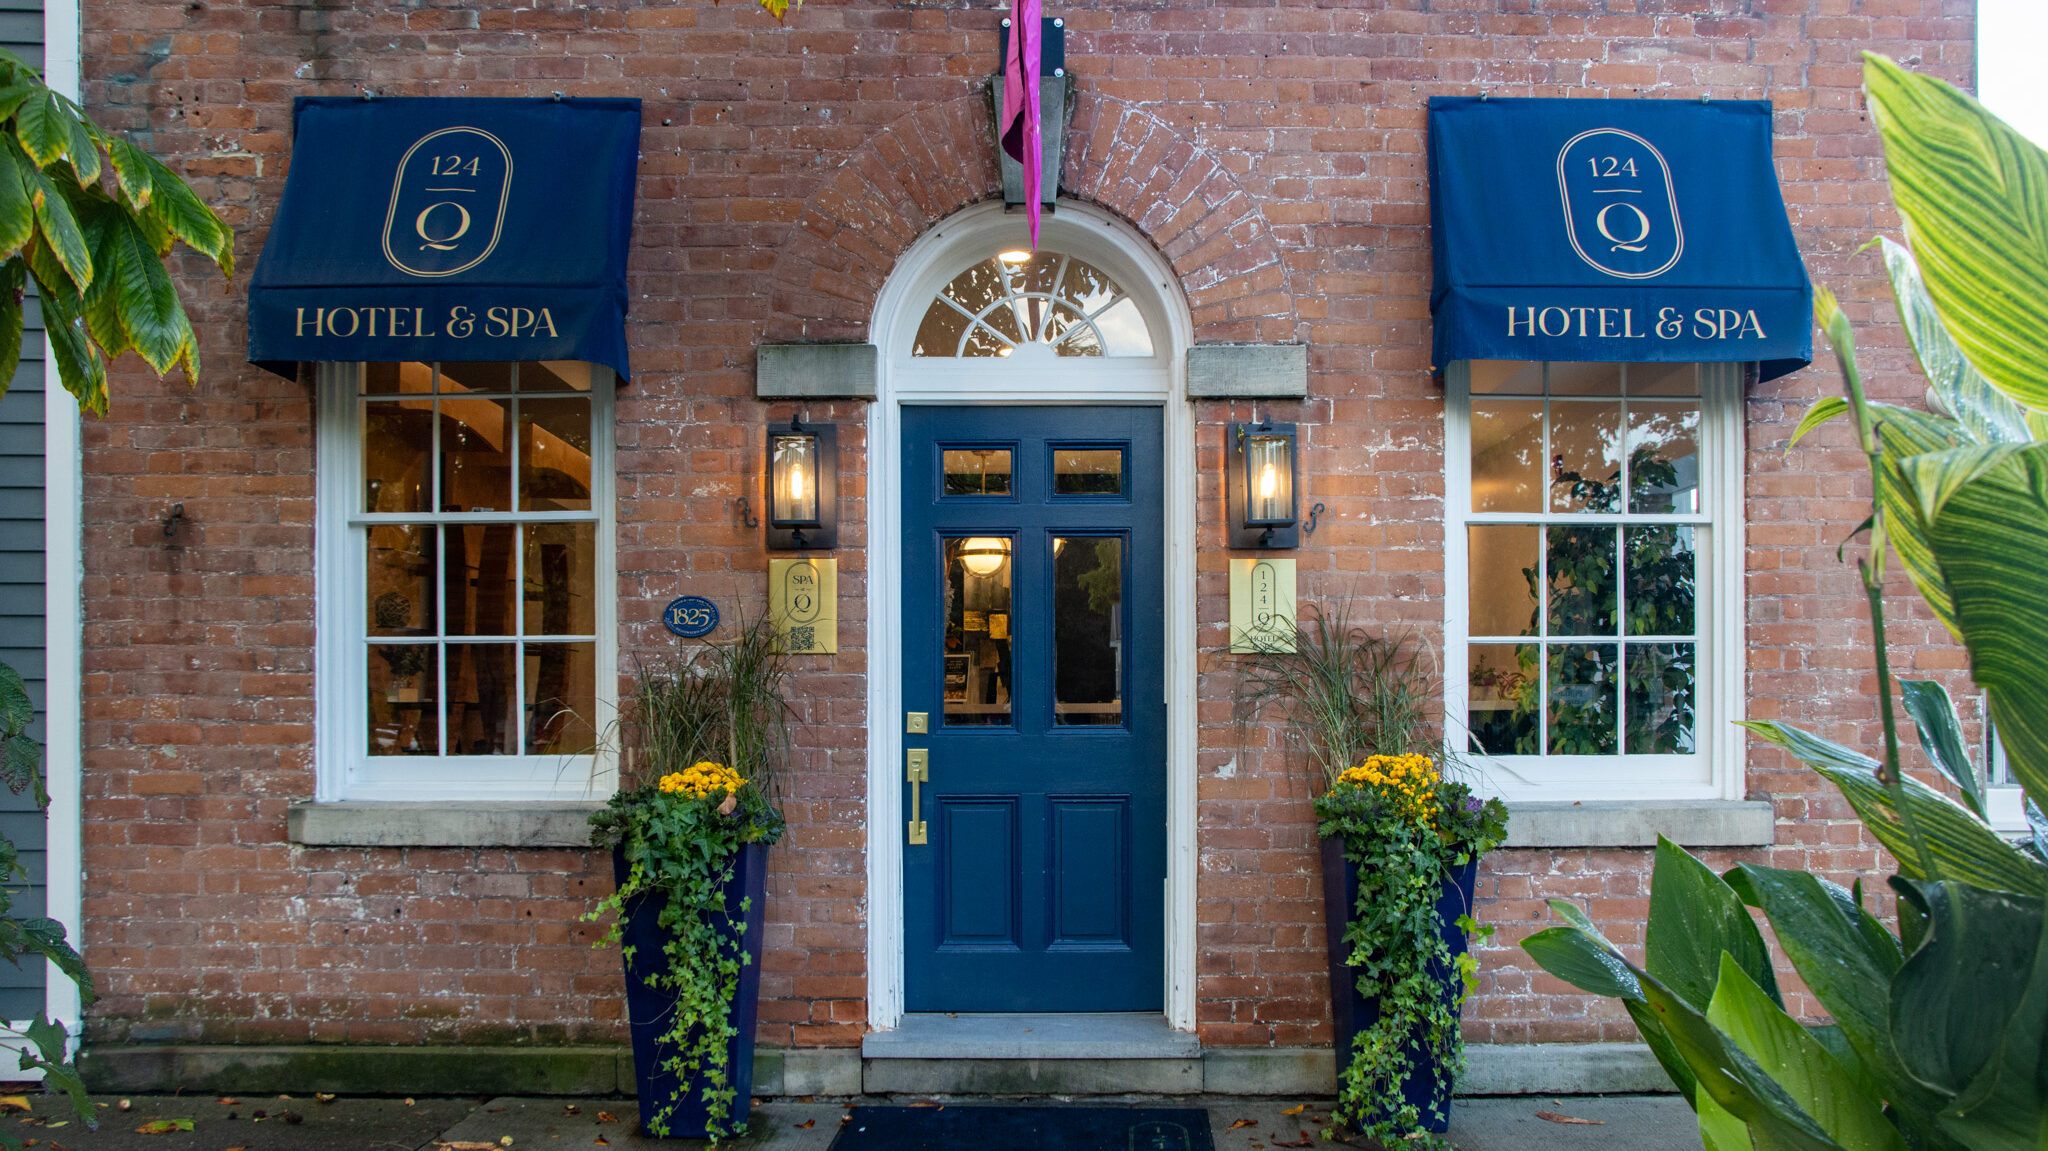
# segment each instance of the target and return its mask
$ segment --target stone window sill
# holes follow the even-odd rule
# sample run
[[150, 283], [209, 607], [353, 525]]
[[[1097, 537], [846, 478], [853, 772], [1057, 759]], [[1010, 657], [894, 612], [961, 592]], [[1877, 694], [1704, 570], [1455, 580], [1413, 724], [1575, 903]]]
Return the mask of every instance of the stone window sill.
[[1765, 846], [1774, 843], [1775, 816], [1770, 802], [1759, 800], [1736, 801], [1707, 800], [1703, 801], [1648, 801], [1510, 802], [1507, 848], [1654, 847], [1660, 834], [1688, 848]]
[[299, 802], [288, 810], [288, 839], [296, 845], [330, 847], [478, 847], [543, 848], [586, 847], [589, 843], [588, 816], [604, 805], [596, 802]]

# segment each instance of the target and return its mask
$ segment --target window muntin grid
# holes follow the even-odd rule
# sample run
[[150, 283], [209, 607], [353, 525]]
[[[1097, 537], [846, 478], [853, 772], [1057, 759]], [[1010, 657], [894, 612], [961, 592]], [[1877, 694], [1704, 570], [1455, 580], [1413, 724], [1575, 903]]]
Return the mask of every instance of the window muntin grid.
[[1478, 362], [1470, 364], [1469, 507], [1462, 509], [1466, 545], [1466, 751], [1497, 756], [1691, 755], [1697, 751], [1700, 676], [1702, 539], [1710, 517], [1700, 473], [1703, 399], [1696, 365]]

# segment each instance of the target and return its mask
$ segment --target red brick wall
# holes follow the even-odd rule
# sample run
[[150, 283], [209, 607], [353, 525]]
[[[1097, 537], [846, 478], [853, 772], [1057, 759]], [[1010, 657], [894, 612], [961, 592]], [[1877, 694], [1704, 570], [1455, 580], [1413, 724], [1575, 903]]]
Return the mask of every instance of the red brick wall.
[[[760, 340], [863, 338], [877, 289], [909, 242], [954, 210], [995, 194], [982, 80], [994, 65], [997, 9], [814, 2], [779, 26], [748, 4], [334, 5], [103, 0], [83, 13], [87, 105], [184, 173], [237, 229], [239, 271], [229, 291], [184, 260], [186, 293], [209, 365], [197, 389], [121, 374], [111, 415], [86, 427], [86, 950], [104, 993], [91, 1018], [99, 1040], [553, 1042], [618, 1038], [617, 964], [577, 918], [608, 879], [583, 851], [308, 850], [285, 842], [285, 806], [312, 793], [313, 471], [311, 389], [241, 365], [246, 283], [283, 182], [291, 97], [372, 89], [388, 95], [638, 95], [647, 102], [631, 279], [634, 379], [617, 406], [621, 651], [667, 648], [654, 613], [683, 587], [759, 611], [766, 557], [731, 502], [758, 491], [762, 422], [790, 411], [753, 400], [753, 348]], [[1442, 616], [1441, 395], [1429, 375], [1424, 101], [1437, 94], [1768, 98], [1775, 103], [1779, 175], [1810, 269], [1845, 297], [1881, 395], [1918, 397], [1875, 259], [1854, 250], [1891, 216], [1876, 139], [1860, 103], [1858, 52], [1875, 48], [1962, 83], [1972, 79], [1970, 0], [1742, 0], [1238, 6], [1187, 1], [1168, 5], [1067, 5], [1069, 68], [1079, 83], [1065, 186], [1129, 220], [1174, 263], [1201, 341], [1307, 341], [1313, 398], [1269, 410], [1305, 426], [1307, 494], [1331, 509], [1300, 562], [1305, 603], [1350, 595], [1361, 618], [1435, 635]], [[1231, 729], [1220, 480], [1224, 426], [1249, 410], [1208, 402], [1197, 406], [1200, 477], [1200, 1027], [1206, 1043], [1327, 1043], [1319, 884], [1304, 779]], [[761, 1037], [772, 1044], [851, 1045], [865, 1024], [865, 457], [859, 404], [811, 408], [841, 425], [840, 655], [805, 660], [803, 760], [790, 782], [791, 837], [774, 855]], [[1860, 592], [1833, 547], [1862, 516], [1857, 462], [1836, 430], [1787, 458], [1779, 452], [1806, 401], [1835, 388], [1825, 358], [1813, 369], [1754, 388], [1748, 406], [1750, 711], [1868, 747], [1873, 714]], [[1493, 1041], [1629, 1039], [1620, 1013], [1533, 971], [1513, 943], [1547, 920], [1546, 897], [1583, 901], [1617, 941], [1639, 941], [1647, 891], [1645, 851], [1523, 851], [1490, 860], [1484, 892], [1501, 932], [1485, 952], [1469, 1033]], [[1879, 865], [1839, 799], [1774, 753], [1752, 754], [1749, 789], [1778, 804], [1779, 847], [1741, 856], [1847, 876]], [[1912, 669], [1955, 673], [1961, 659], [1902, 586], [1893, 633]], [[157, 520], [181, 501], [190, 525], [166, 540]]]

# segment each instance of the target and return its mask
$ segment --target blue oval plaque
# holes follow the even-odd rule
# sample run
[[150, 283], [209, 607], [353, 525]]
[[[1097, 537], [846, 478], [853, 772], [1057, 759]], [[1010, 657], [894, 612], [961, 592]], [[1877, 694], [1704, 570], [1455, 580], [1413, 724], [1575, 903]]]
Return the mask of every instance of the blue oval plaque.
[[713, 632], [718, 625], [720, 617], [716, 606], [707, 598], [692, 595], [678, 597], [667, 605], [663, 613], [663, 623], [672, 633], [684, 638], [700, 638]]

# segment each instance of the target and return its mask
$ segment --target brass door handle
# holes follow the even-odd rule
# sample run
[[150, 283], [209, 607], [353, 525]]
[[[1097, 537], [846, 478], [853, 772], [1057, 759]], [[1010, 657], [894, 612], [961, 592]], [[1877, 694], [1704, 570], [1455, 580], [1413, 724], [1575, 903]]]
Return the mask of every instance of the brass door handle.
[[910, 818], [908, 822], [908, 844], [913, 845], [923, 845], [927, 843], [927, 822], [917, 816], [921, 815], [921, 785], [929, 781], [928, 749], [911, 749], [906, 751], [906, 776], [911, 788]]

